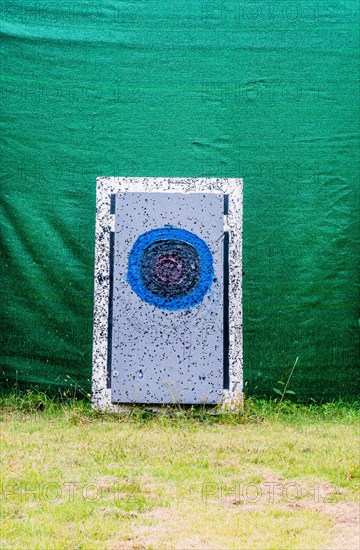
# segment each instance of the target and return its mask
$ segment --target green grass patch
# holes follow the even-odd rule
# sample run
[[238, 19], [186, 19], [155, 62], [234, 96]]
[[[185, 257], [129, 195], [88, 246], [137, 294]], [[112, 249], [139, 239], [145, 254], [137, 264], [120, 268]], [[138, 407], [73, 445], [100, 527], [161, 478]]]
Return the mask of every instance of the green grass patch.
[[2, 501], [2, 549], [143, 549], [202, 548], [215, 549], [336, 548], [338, 543], [349, 549], [356, 548], [356, 524], [359, 484], [358, 461], [359, 410], [358, 403], [339, 402], [303, 405], [297, 403], [245, 399], [243, 412], [232, 414], [201, 407], [166, 407], [154, 411], [144, 407], [131, 407], [121, 414], [107, 414], [92, 410], [88, 401], [66, 396], [52, 398], [40, 392], [30, 391], [1, 397], [0, 403], [1, 423]]

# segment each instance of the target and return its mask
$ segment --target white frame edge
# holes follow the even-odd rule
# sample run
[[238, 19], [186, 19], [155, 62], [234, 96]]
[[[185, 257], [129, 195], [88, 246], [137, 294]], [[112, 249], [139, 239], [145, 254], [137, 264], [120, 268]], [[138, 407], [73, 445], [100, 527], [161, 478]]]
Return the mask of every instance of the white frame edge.
[[229, 373], [230, 382], [228, 390], [223, 390], [223, 407], [237, 409], [242, 406], [243, 378], [242, 294], [242, 211], [243, 181], [239, 178], [182, 178], [98, 177], [96, 181], [96, 231], [95, 254], [94, 295], [93, 356], [92, 367], [92, 406], [97, 409], [121, 413], [127, 406], [111, 403], [111, 389], [107, 387], [108, 329], [110, 276], [110, 232], [115, 230], [115, 215], [110, 213], [111, 195], [123, 192], [175, 192], [179, 193], [206, 192], [229, 194], [229, 214], [224, 216], [224, 230], [229, 232]]

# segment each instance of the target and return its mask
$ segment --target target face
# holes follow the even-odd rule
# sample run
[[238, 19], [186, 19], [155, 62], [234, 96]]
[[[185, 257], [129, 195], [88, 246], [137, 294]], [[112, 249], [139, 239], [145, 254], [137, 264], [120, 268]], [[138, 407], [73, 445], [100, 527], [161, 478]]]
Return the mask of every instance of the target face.
[[187, 309], [200, 303], [210, 288], [214, 277], [213, 259], [210, 250], [204, 241], [193, 233], [183, 229], [168, 226], [168, 227], [151, 230], [138, 237], [129, 255], [127, 279], [133, 291], [144, 301], [159, 308], [171, 310]]
[[222, 195], [201, 193], [126, 193], [116, 194], [114, 250], [111, 296], [111, 318], [112, 322], [111, 345], [111, 395], [114, 403], [217, 403], [221, 397], [224, 381], [224, 281], [223, 241], [224, 229], [224, 208]]

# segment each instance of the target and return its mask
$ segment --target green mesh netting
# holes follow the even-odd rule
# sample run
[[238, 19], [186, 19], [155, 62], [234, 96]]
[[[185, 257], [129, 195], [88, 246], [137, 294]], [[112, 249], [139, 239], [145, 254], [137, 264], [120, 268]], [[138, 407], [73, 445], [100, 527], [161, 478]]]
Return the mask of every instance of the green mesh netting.
[[95, 180], [98, 175], [141, 176], [244, 177], [244, 370], [247, 391], [272, 394], [278, 380], [284, 380], [295, 360], [300, 357], [290, 387], [302, 398], [325, 398], [356, 395], [358, 354], [357, 276], [359, 173], [357, 138], [359, 126], [358, 60], [358, 1], [288, 1], [268, 2], [163, 0], [47, 2], [1, 2], [3, 39], [2, 86], [3, 137], [2, 154], [1, 370], [4, 386], [40, 384], [50, 389], [76, 384], [88, 392], [91, 378]]

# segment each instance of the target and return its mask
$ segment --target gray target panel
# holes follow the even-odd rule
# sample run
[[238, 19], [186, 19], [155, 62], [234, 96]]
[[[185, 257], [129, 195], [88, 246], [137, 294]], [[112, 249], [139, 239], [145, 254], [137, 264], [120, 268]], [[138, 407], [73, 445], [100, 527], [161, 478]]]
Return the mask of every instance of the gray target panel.
[[186, 404], [207, 403], [214, 404], [220, 401], [224, 386], [224, 340], [224, 271], [226, 274], [227, 256], [224, 250], [224, 200], [223, 194], [205, 193], [124, 192], [115, 196], [115, 231], [113, 247], [112, 305], [110, 309], [111, 337], [109, 352], [112, 403], [179, 403]]

